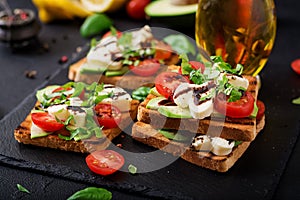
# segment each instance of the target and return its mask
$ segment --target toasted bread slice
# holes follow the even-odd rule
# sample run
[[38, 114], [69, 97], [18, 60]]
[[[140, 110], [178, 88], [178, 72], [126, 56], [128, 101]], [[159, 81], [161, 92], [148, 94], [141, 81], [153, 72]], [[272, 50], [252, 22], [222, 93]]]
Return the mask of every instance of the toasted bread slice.
[[[149, 94], [145, 101], [140, 104], [138, 108], [138, 113], [137, 120], [143, 122], [152, 126], [157, 129], [165, 129], [186, 130], [195, 133], [207, 134], [208, 130], [214, 128], [222, 131], [220, 137], [239, 141], [250, 141], [254, 140], [256, 133], [256, 118], [241, 118], [239, 119], [215, 115], [214, 117], [208, 117], [200, 120], [191, 118], [187, 119], [173, 118], [168, 118], [162, 115], [156, 110], [147, 109], [146, 106], [149, 101], [157, 96]], [[249, 81], [248, 91], [252, 93], [253, 96], [256, 100], [258, 92], [258, 84], [256, 78], [251, 76], [245, 76]]]
[[[94, 82], [104, 83], [108, 84], [112, 84], [121, 87], [125, 89], [133, 90], [139, 87], [144, 86], [148, 86], [150, 87], [154, 85], [154, 80], [158, 73], [159, 73], [166, 70], [166, 69], [162, 67], [157, 73], [152, 76], [139, 76], [129, 72], [124, 75], [120, 76], [105, 76], [104, 74], [94, 73], [81, 73], [80, 70], [81, 65], [85, 63], [86, 61], [86, 57], [83, 58], [77, 62], [72, 64], [69, 68], [68, 78], [71, 80], [76, 81], [84, 82], [90, 84]], [[164, 61], [164, 64], [167, 65], [177, 64], [179, 61], [179, 59], [178, 55], [173, 53], [171, 57], [167, 60]]]
[[[190, 147], [190, 142], [185, 143], [172, 140], [167, 138], [161, 134], [154, 128], [150, 125], [142, 122], [136, 122], [132, 128], [132, 135], [133, 139], [143, 143], [174, 155], [175, 156], [179, 156], [183, 159], [191, 163], [195, 164], [199, 166], [220, 172], [225, 172], [229, 170], [234, 164], [243, 154], [249, 146], [251, 142], [243, 142], [237, 146], [233, 148], [232, 152], [228, 155], [224, 156], [217, 156], [209, 152], [203, 152], [192, 150]], [[257, 133], [261, 131], [264, 127], [265, 121], [264, 116], [256, 125], [256, 131], [253, 137], [256, 137]]]
[[29, 114], [24, 121], [14, 130], [14, 136], [16, 140], [20, 143], [29, 144], [37, 146], [57, 149], [76, 152], [86, 153], [107, 148], [112, 140], [116, 137], [136, 118], [139, 101], [135, 100], [131, 100], [131, 107], [129, 111], [122, 113], [122, 120], [118, 127], [110, 129], [103, 129], [102, 132], [104, 136], [102, 138], [98, 138], [94, 137], [87, 139], [79, 141], [70, 140], [68, 141], [60, 138], [55, 134], [51, 134], [47, 136], [31, 139], [30, 130], [32, 121]]

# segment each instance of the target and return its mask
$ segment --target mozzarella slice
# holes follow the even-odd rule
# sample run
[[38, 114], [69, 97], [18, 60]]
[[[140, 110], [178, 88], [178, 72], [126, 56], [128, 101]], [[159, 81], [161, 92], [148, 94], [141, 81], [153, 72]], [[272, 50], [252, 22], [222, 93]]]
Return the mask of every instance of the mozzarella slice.
[[175, 90], [173, 95], [174, 103], [176, 103], [179, 107], [183, 108], [187, 108], [189, 105], [189, 99], [193, 98], [192, 97], [192, 93], [193, 93], [189, 83], [181, 83]]
[[189, 86], [192, 88], [192, 98], [189, 99], [189, 107], [192, 117], [196, 119], [202, 119], [206, 117], [210, 116], [213, 111], [213, 98], [212, 100], [215, 84], [212, 82], [207, 82], [200, 85], [197, 85], [193, 84]]
[[202, 119], [206, 117], [210, 116], [213, 111], [213, 100], [211, 99], [205, 101], [198, 105], [196, 105], [193, 98], [189, 100], [189, 106], [190, 112], [192, 117], [196, 119]]
[[30, 133], [31, 140], [32, 139], [34, 138], [46, 136], [52, 133], [53, 132], [47, 132], [40, 128], [32, 122]]
[[103, 72], [107, 69], [112, 70], [118, 70], [122, 68], [122, 64], [119, 60], [119, 62], [115, 62], [115, 58], [114, 58], [113, 54], [120, 54], [120, 50], [118, 46], [117, 45], [117, 38], [112, 36], [102, 39], [99, 44], [90, 50], [87, 56], [87, 60], [88, 68], [93, 69], [102, 69]]
[[220, 78], [219, 76], [218, 80], [222, 80], [224, 75], [225, 77], [226, 75], [227, 80], [228, 78], [228, 83], [229, 83], [236, 87], [241, 87], [247, 89], [249, 85], [249, 81], [246, 79], [242, 77], [231, 74], [229, 74], [221, 73]]
[[106, 84], [105, 83], [104, 88], [100, 93], [99, 91], [98, 95], [105, 95], [112, 94], [112, 96], [101, 101], [105, 103], [110, 103], [114, 105], [120, 109], [120, 111], [126, 111], [130, 110], [131, 102], [132, 99], [129, 93], [128, 93], [122, 88], [110, 84]]
[[207, 151], [210, 152], [212, 148], [212, 146], [211, 141], [209, 137], [205, 135], [199, 135], [201, 136], [196, 136], [193, 141], [192, 145], [195, 150], [203, 151]]
[[218, 137], [214, 137], [211, 142], [213, 147], [211, 151], [213, 153], [216, 155], [221, 156], [227, 155], [231, 153], [234, 146], [234, 142], [230, 142], [222, 138]]
[[71, 97], [73, 98], [69, 98], [70, 102], [70, 106], [82, 106], [80, 105], [84, 102], [78, 97]]
[[69, 113], [67, 109], [68, 105], [62, 104], [64, 105], [54, 105], [47, 108], [48, 113], [55, 118], [60, 119], [58, 120], [64, 121], [69, 117]]
[[70, 124], [75, 126], [78, 127], [84, 127], [86, 123], [86, 115], [87, 115], [85, 111], [85, 109], [84, 111], [81, 107], [75, 106], [69, 106], [68, 109], [69, 114], [72, 115], [73, 115], [73, 118], [70, 122]]

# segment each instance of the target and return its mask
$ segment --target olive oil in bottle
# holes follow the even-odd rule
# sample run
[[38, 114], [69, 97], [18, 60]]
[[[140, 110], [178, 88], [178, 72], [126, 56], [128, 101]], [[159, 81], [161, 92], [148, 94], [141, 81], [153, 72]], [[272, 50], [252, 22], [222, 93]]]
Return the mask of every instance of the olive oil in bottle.
[[276, 21], [275, 6], [273, 0], [199, 0], [198, 9], [196, 15], [196, 31], [195, 35], [197, 44], [200, 49], [202, 48], [210, 55], [215, 55], [222, 56], [225, 61], [229, 63], [234, 67], [239, 63], [243, 65], [244, 69], [243, 73], [255, 76], [260, 72], [265, 65], [273, 47], [276, 34]]

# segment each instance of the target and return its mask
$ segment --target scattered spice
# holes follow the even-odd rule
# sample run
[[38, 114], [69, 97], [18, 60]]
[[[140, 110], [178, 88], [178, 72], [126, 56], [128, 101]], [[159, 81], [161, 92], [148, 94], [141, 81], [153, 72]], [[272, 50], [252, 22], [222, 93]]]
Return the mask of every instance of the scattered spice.
[[24, 74], [25, 74], [26, 78], [34, 79], [36, 77], [37, 73], [37, 71], [35, 70], [26, 70]]
[[82, 51], [82, 46], [81, 48], [80, 46], [76, 48], [76, 52], [79, 53]]
[[123, 145], [120, 143], [116, 145], [117, 147], [122, 148], [123, 148]]
[[66, 56], [62, 56], [59, 61], [59, 64], [62, 64], [67, 62], [68, 61], [68, 57]]

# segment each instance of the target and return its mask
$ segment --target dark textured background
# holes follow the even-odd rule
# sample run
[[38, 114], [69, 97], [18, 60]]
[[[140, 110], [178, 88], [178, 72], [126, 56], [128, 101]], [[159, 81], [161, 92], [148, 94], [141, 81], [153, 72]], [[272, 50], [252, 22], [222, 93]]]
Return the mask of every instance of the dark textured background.
[[[0, 199], [65, 199], [76, 191], [92, 185], [107, 187], [112, 192], [114, 199], [132, 199], [161, 197], [173, 199], [178, 198], [213, 199], [225, 198], [242, 199], [266, 199], [296, 199], [300, 197], [298, 189], [300, 182], [299, 162], [300, 146], [298, 139], [299, 132], [300, 106], [290, 104], [293, 98], [300, 96], [300, 76], [295, 74], [290, 67], [290, 62], [300, 56], [300, 22], [299, 3], [295, 0], [286, 1], [275, 1], [277, 7], [278, 27], [276, 42], [268, 63], [261, 73], [262, 85], [260, 96], [267, 106], [267, 123], [265, 128], [245, 154], [227, 174], [220, 174], [202, 169], [180, 160], [165, 168], [151, 173], [132, 175], [121, 172], [107, 178], [96, 177], [85, 167], [83, 155], [25, 146], [17, 144], [12, 138], [13, 128], [19, 124], [30, 109], [35, 100], [33, 95], [35, 90], [47, 84], [54, 82], [63, 82], [67, 80], [67, 65], [62, 65], [57, 62], [62, 55], [67, 55], [70, 59], [78, 57], [76, 50], [78, 46], [85, 48], [88, 40], [81, 38], [78, 31], [82, 21], [63, 22], [43, 25], [39, 38], [41, 43], [49, 45], [49, 51], [45, 51], [41, 48], [28, 48], [24, 50], [13, 51], [5, 44], [0, 44], [0, 85], [2, 90], [0, 105], [0, 129], [3, 136], [0, 142]], [[140, 27], [145, 23], [128, 20], [124, 13], [120, 12], [117, 16], [111, 16], [115, 22], [115, 26], [122, 31]], [[13, 7], [18, 7], [35, 9], [30, 0], [19, 0], [8, 3]], [[118, 141], [127, 144], [127, 149], [134, 149], [146, 150], [144, 146], [132, 141], [127, 137]], [[24, 76], [25, 70], [37, 70], [38, 74], [35, 79], [29, 79]], [[16, 187], [17, 182], [31, 191], [30, 195], [18, 191]], [[177, 30], [193, 37], [193, 27]], [[154, 26], [162, 25], [156, 22], [150, 23]], [[145, 159], [141, 165], [148, 163]], [[168, 27], [167, 23], [162, 26]]]

